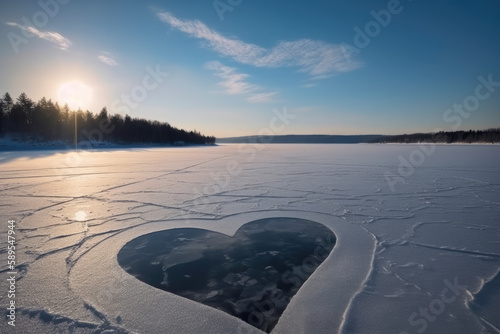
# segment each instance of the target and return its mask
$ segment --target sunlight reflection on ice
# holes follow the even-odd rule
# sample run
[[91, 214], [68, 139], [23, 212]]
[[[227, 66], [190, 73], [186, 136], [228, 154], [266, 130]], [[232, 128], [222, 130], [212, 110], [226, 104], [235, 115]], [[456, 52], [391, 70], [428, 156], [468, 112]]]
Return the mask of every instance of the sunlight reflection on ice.
[[77, 211], [74, 216], [74, 220], [80, 221], [84, 221], [87, 220], [87, 213], [85, 211], [79, 210], [81, 211]]

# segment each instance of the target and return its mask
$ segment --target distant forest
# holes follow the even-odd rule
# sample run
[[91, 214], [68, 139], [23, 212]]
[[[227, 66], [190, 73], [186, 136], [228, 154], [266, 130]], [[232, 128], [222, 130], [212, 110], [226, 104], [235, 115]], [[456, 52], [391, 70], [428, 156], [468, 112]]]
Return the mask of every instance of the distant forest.
[[87, 111], [73, 111], [66, 105], [62, 107], [44, 97], [36, 103], [23, 93], [14, 101], [8, 92], [0, 98], [0, 136], [13, 135], [24, 140], [47, 142], [54, 141], [61, 141], [74, 144], [75, 132], [75, 115], [79, 142], [87, 141], [91, 143], [108, 142], [119, 144], [134, 144], [138, 143], [155, 144], [215, 144], [216, 137], [211, 136], [205, 136], [196, 131], [187, 131], [173, 127], [169, 123], [136, 118], [132, 118], [128, 115], [123, 116], [119, 114], [109, 115], [105, 106], [98, 114]]
[[386, 136], [370, 141], [373, 143], [500, 143], [500, 128], [492, 128], [492, 129], [472, 131], [474, 130], [464, 131], [443, 132], [445, 131], [434, 133], [425, 133], [407, 134], [391, 136]]

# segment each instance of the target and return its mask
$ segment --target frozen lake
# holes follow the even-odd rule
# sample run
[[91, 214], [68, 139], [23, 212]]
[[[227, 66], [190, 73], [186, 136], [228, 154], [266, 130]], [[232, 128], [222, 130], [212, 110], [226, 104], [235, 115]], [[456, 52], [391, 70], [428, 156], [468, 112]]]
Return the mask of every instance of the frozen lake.
[[0, 304], [5, 311], [12, 298], [6, 297], [9, 290], [6, 240], [9, 219], [16, 219], [16, 328], [9, 326], [5, 317], [0, 324], [0, 333], [264, 333], [254, 327], [220, 310], [153, 287], [127, 273], [118, 263], [117, 254], [127, 243], [144, 235], [171, 229], [194, 228], [217, 232], [232, 237], [245, 224], [257, 220], [282, 217], [316, 222], [329, 228], [337, 238], [333, 250], [308, 279], [298, 273], [294, 278], [303, 284], [285, 309], [272, 333], [500, 333], [500, 146], [484, 145], [419, 146], [413, 145], [235, 145], [211, 147], [113, 150], [90, 152], [0, 152], [1, 221]]

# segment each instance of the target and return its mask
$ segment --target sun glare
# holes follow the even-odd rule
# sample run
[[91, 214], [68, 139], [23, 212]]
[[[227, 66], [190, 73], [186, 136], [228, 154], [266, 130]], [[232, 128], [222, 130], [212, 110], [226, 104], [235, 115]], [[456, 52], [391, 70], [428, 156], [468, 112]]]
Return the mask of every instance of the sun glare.
[[86, 85], [80, 82], [69, 82], [64, 84], [59, 88], [58, 95], [58, 100], [62, 105], [67, 104], [71, 110], [78, 110], [79, 108], [83, 110], [88, 107], [91, 100], [92, 94], [91, 89]]
[[87, 217], [87, 215], [85, 211], [80, 210], [80, 211], [75, 212], [74, 217], [75, 220], [80, 221], [85, 221]]

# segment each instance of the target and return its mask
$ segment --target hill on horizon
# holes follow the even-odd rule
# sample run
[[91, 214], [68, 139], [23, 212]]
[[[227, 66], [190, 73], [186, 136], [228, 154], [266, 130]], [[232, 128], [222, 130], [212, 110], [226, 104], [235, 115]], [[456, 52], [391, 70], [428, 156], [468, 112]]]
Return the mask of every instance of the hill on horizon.
[[363, 143], [367, 143], [371, 141], [381, 139], [384, 135], [320, 135], [317, 134], [313, 135], [285, 135], [263, 136], [253, 135], [255, 136], [226, 137], [228, 138], [217, 138], [215, 143], [277, 143], [275, 144], [284, 143], [290, 144], [305, 143], [315, 144], [320, 143], [343, 143], [348, 144]]
[[435, 133], [419, 133], [395, 135], [316, 135], [300, 135], [250, 136], [219, 138], [215, 139], [217, 143], [257, 143], [296, 144], [347, 144], [370, 143], [468, 143], [500, 143], [500, 128], [491, 128], [484, 130], [474, 130], [443, 131]]

